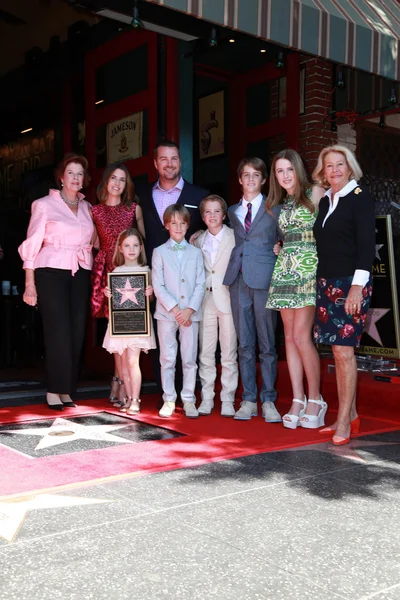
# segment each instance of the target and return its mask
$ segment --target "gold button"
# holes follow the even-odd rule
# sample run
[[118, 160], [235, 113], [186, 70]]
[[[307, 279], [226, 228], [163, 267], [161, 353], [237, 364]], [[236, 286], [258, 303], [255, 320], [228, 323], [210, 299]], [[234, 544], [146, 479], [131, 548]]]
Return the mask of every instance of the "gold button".
[[181, 298], [182, 299], [186, 298], [182, 295]]
[[183, 280], [182, 278], [181, 282], [185, 282], [184, 278]]
[[206, 291], [209, 291], [209, 289], [210, 288], [206, 287]]
[[212, 274], [215, 274], [215, 271], [213, 269]]

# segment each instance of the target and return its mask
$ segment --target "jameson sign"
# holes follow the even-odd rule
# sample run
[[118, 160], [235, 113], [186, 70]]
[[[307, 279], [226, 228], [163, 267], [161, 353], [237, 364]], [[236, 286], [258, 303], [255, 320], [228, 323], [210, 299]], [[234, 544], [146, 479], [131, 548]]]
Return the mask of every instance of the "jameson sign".
[[54, 164], [54, 129], [42, 130], [38, 135], [31, 135], [27, 134], [20, 138], [4, 145], [0, 147], [0, 204], [4, 204], [10, 200], [20, 199], [23, 192], [22, 187], [23, 177], [25, 173], [38, 169], [42, 167]]
[[107, 163], [122, 162], [142, 156], [142, 140], [143, 118], [143, 112], [140, 112], [111, 123], [107, 125]]
[[391, 219], [390, 215], [376, 217], [376, 254], [373, 267], [373, 292], [371, 304], [366, 321], [360, 348], [355, 350], [360, 353], [390, 358], [398, 358], [400, 348], [398, 299], [394, 258]]

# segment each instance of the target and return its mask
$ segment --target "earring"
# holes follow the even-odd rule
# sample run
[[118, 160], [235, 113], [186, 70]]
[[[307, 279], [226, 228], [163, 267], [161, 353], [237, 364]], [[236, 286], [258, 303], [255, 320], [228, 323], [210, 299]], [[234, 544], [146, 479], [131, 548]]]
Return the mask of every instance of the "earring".
[[61, 187], [63, 187], [64, 183], [63, 185], [63, 181], [61, 181]]

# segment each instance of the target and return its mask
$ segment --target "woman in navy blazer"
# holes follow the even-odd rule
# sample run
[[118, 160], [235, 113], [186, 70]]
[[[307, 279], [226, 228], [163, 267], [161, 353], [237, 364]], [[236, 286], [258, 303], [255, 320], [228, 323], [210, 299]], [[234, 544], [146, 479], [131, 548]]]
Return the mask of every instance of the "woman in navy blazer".
[[357, 367], [355, 358], [354, 347], [359, 346], [372, 294], [371, 270], [375, 254], [375, 225], [374, 202], [366, 188], [356, 183], [362, 176], [362, 171], [353, 153], [344, 146], [334, 145], [321, 151], [313, 177], [318, 184], [330, 187], [320, 202], [318, 215], [314, 227], [318, 255], [316, 316], [314, 334], [314, 339], [317, 343], [330, 344], [334, 354], [339, 405], [337, 421], [330, 427], [320, 431], [333, 431], [332, 444], [339, 445], [348, 443], [352, 433], [358, 433], [360, 422], [356, 408]]

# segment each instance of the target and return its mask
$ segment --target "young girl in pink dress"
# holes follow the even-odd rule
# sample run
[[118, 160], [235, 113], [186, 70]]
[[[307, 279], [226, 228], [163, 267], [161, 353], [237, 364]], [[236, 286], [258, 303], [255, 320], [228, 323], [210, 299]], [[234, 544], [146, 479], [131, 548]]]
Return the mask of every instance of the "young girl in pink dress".
[[[156, 345], [152, 320], [150, 326], [150, 336], [120, 337], [111, 337], [109, 326], [104, 339], [103, 347], [110, 352], [121, 357], [121, 366], [126, 394], [124, 402], [118, 400], [113, 404], [120, 407], [121, 411], [131, 415], [140, 412], [140, 392], [142, 378], [139, 363], [140, 352], [156, 348]], [[143, 240], [138, 230], [130, 228], [121, 233], [118, 238], [113, 258], [114, 269], [112, 273], [135, 271], [148, 272], [150, 277], [150, 269], [145, 263]], [[153, 296], [153, 288], [149, 284], [145, 290], [145, 295], [149, 297]], [[106, 285], [104, 293], [107, 298], [111, 297], [111, 289]]]
[[[113, 270], [114, 266], [112, 261], [118, 236], [123, 231], [131, 227], [137, 227], [141, 235], [145, 237], [143, 220], [141, 208], [136, 201], [134, 185], [128, 170], [122, 163], [110, 165], [104, 170], [101, 181], [97, 189], [98, 204], [92, 207], [92, 215], [98, 237], [99, 251], [94, 260], [92, 275], [92, 283], [91, 306], [92, 316], [96, 318], [108, 317], [108, 304], [104, 294], [104, 290], [107, 284], [107, 274]], [[114, 374], [111, 385], [110, 402], [124, 398], [125, 394], [121, 369], [118, 356], [116, 356]]]

